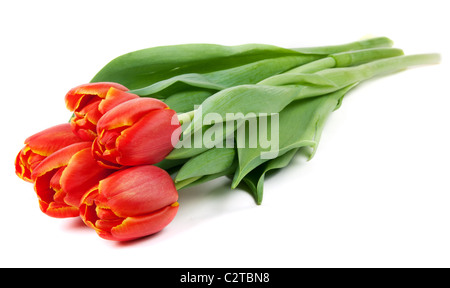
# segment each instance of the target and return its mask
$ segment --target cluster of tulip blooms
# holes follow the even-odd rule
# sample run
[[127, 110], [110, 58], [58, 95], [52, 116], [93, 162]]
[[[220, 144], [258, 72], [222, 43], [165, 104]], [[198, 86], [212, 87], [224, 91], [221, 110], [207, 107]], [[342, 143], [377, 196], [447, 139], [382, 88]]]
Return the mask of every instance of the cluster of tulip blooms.
[[18, 154], [15, 161], [16, 173], [23, 180], [34, 183], [34, 188], [38, 196], [40, 209], [49, 216], [60, 218], [80, 216], [86, 225], [94, 229], [101, 238], [122, 241], [131, 240], [158, 232], [171, 222], [178, 210], [178, 194], [171, 176], [164, 170], [152, 165], [162, 160], [173, 148], [171, 141], [172, 134], [177, 133], [179, 124], [171, 124], [172, 117], [177, 114], [160, 100], [149, 98], [141, 98], [129, 92], [127, 88], [115, 83], [104, 82], [83, 85], [70, 89], [65, 98], [67, 108], [74, 113], [69, 123], [61, 124], [42, 131], [26, 139], [25, 145]]
[[[250, 44], [235, 46], [223, 46], [211, 44], [191, 44], [155, 47], [127, 53], [114, 59], [99, 71], [90, 83], [73, 88], [66, 95], [66, 107], [74, 113], [69, 123], [58, 125], [29, 137], [15, 160], [16, 174], [23, 179], [33, 183], [42, 211], [49, 216], [62, 218], [79, 216], [103, 238], [120, 241], [131, 240], [158, 232], [170, 223], [178, 211], [178, 190], [225, 176], [232, 178], [231, 189], [243, 183], [251, 190], [257, 204], [261, 204], [265, 174], [271, 170], [286, 167], [300, 148], [311, 148], [313, 157], [319, 143], [324, 124], [331, 113], [340, 107], [343, 98], [353, 87], [372, 77], [400, 71], [412, 66], [439, 63], [441, 57], [437, 54], [404, 55], [401, 49], [391, 47], [394, 43], [384, 36], [340, 45], [288, 49], [264, 44]], [[270, 126], [264, 121], [264, 115], [275, 115]], [[254, 129], [253, 133], [246, 130], [247, 122]], [[267, 135], [270, 130], [270, 142], [262, 140]]]

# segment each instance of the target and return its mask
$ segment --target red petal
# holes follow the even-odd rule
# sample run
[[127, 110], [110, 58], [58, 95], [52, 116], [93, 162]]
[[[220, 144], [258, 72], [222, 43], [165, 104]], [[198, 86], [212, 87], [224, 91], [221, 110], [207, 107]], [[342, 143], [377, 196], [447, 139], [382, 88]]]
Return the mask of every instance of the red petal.
[[76, 153], [81, 150], [87, 148], [91, 146], [91, 142], [79, 142], [81, 143], [76, 143], [63, 148], [59, 150], [52, 154], [41, 162], [34, 170], [31, 175], [32, 179], [34, 180], [38, 177], [54, 169], [65, 166], [69, 163], [70, 158]]
[[109, 207], [114, 213], [120, 217], [126, 217], [146, 214], [160, 209], [177, 201], [178, 197], [178, 193], [176, 189], [173, 181], [169, 174], [164, 170], [155, 166], [147, 165], [128, 168], [114, 173], [109, 176], [100, 182], [99, 187], [99, 192], [106, 200], [105, 206]]
[[35, 134], [31, 136], [25, 140], [25, 144], [35, 153], [43, 156], [47, 156], [60, 149], [74, 143], [83, 142], [80, 138], [73, 134], [69, 123], [65, 123], [51, 127]]
[[80, 107], [82, 102], [86, 103], [86, 100], [82, 100], [86, 95], [91, 96], [96, 96], [103, 99], [108, 91], [112, 87], [124, 91], [129, 91], [126, 87], [121, 85], [117, 83], [109, 82], [101, 82], [97, 83], [90, 83], [81, 85], [73, 88], [67, 93], [65, 97], [66, 107], [71, 111], [75, 111]]
[[97, 217], [102, 220], [115, 220], [119, 218], [115, 213], [111, 210], [107, 208], [105, 208], [97, 207], [96, 210]]
[[93, 141], [92, 146], [92, 155], [99, 165], [107, 169], [119, 169], [123, 167], [122, 165], [116, 163], [116, 155], [112, 154], [111, 155], [111, 151], [106, 151], [106, 148], [100, 143], [98, 142], [99, 138], [98, 137]]
[[73, 217], [78, 216], [79, 212], [77, 207], [73, 207], [68, 205], [62, 201], [62, 193], [55, 189], [58, 189], [58, 181], [61, 171], [65, 168], [60, 168], [49, 171], [36, 179], [34, 188], [36, 192], [39, 199], [39, 204], [42, 211], [49, 216], [59, 218]]
[[18, 154], [15, 159], [15, 171], [17, 176], [22, 179], [29, 182], [33, 182], [31, 178], [31, 175], [32, 171], [36, 165], [37, 164], [45, 158], [45, 156], [38, 155], [32, 152], [28, 146], [26, 146], [22, 148]]
[[77, 207], [79, 207], [82, 196], [101, 180], [113, 172], [113, 170], [106, 169], [98, 165], [92, 156], [90, 147], [78, 152], [72, 156], [60, 179], [61, 187], [65, 194], [66, 195], [64, 199], [65, 203]]
[[[179, 137], [180, 129], [178, 129], [179, 123], [175, 125], [171, 124], [172, 117], [176, 115], [175, 111], [168, 109], [154, 111], [149, 113], [139, 121], [132, 126], [124, 130], [121, 135], [117, 139], [117, 148], [119, 155], [116, 160], [120, 164], [126, 166], [130, 166], [146, 164], [154, 164], [163, 160], [174, 148], [172, 144], [172, 137]], [[173, 133], [179, 133], [174, 136]]]
[[134, 94], [125, 92], [121, 90], [114, 88], [110, 88], [105, 97], [101, 102], [98, 107], [98, 110], [103, 114], [122, 103], [128, 101], [132, 99], [139, 98], [139, 96]]
[[[79, 212], [78, 208], [58, 203], [53, 202], [45, 208], [45, 212], [43, 211], [46, 215], [57, 218], [64, 218], [75, 217], [79, 216]], [[41, 211], [43, 207], [41, 204]]]
[[[53, 195], [54, 197], [55, 192], [51, 187], [50, 183], [53, 176], [57, 173], [60, 168], [56, 168], [48, 171], [45, 174], [41, 175], [35, 179], [34, 188], [35, 191], [40, 201], [41, 201], [46, 204], [45, 208], [47, 208], [50, 203], [54, 201]], [[46, 210], [45, 211], [43, 210], [45, 214]]]
[[73, 133], [82, 139], [87, 141], [95, 139], [96, 135], [96, 125], [98, 121], [102, 115], [98, 109], [99, 103], [102, 101], [97, 96], [98, 100], [93, 100], [81, 109], [80, 111], [76, 111], [70, 122]]
[[97, 217], [95, 201], [96, 197], [99, 195], [97, 186], [94, 186], [92, 189], [84, 194], [81, 200], [81, 204], [79, 208], [80, 212], [80, 216], [85, 224], [92, 228], [95, 228], [94, 224], [99, 218]]
[[82, 140], [72, 133], [70, 125], [68, 123], [54, 126], [33, 135], [26, 139], [25, 145], [18, 154], [15, 161], [16, 174], [25, 181], [33, 182], [31, 178], [31, 173], [39, 163], [49, 155], [71, 144], [81, 142]]
[[60, 167], [62, 168], [58, 169], [56, 173], [54, 173], [54, 174], [50, 180], [49, 185], [50, 183], [50, 187], [55, 193], [53, 196], [53, 200], [57, 202], [64, 203], [64, 194], [62, 191], [60, 182], [61, 176], [65, 168], [66, 167]]
[[178, 210], [178, 203], [174, 203], [173, 205], [165, 207], [153, 213], [147, 215], [136, 217], [131, 217], [127, 218], [119, 225], [111, 229], [111, 236], [114, 238], [111, 240], [126, 241], [136, 239], [142, 237], [153, 234], [160, 231], [170, 223], [174, 218]]
[[151, 98], [136, 98], [138, 99], [133, 99], [120, 104], [104, 114], [98, 122], [97, 125], [97, 134], [100, 135], [103, 130], [110, 130], [125, 126], [129, 126], [133, 124], [148, 113], [154, 110], [164, 109], [168, 106], [163, 102], [157, 99]]
[[124, 220], [125, 219], [119, 218], [121, 219], [117, 218], [113, 220], [97, 220], [95, 223], [95, 227], [100, 230], [107, 232], [110, 232], [112, 228], [116, 226], [121, 224]]

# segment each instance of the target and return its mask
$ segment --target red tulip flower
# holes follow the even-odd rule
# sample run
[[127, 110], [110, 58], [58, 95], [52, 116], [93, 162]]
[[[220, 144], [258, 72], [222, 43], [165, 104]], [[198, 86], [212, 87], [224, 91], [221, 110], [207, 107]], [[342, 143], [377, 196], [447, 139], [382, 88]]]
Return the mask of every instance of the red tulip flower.
[[119, 169], [124, 166], [130, 166], [152, 164], [162, 161], [174, 148], [172, 144], [172, 137], [178, 139], [181, 132], [180, 125], [177, 119], [176, 124], [172, 124], [172, 118], [176, 116], [176, 112], [168, 108], [166, 104], [159, 100], [152, 98], [140, 98], [130, 100], [119, 105], [109, 111], [103, 115], [97, 124], [97, 130], [98, 136], [93, 144], [93, 154], [100, 164], [106, 167]]
[[152, 165], [144, 165], [129, 168], [115, 172], [100, 182], [83, 196], [80, 207], [80, 216], [88, 226], [96, 230], [99, 236], [107, 240], [126, 241], [153, 234], [161, 230], [173, 220], [178, 210], [178, 194], [173, 181], [168, 173], [162, 169]]
[[47, 215], [58, 218], [75, 217], [79, 215], [79, 206], [82, 195], [104, 178], [112, 172], [98, 165], [92, 157], [90, 149], [92, 142], [81, 142], [70, 145], [55, 152], [41, 162], [34, 170], [31, 176], [35, 184], [34, 187], [38, 197], [41, 210]]
[[18, 154], [15, 160], [15, 171], [18, 176], [25, 181], [32, 182], [31, 178], [31, 174], [35, 167], [48, 156], [62, 148], [72, 144], [83, 141], [80, 138], [73, 134], [69, 123], [57, 125], [37, 133], [31, 136], [25, 140], [25, 145]]
[[94, 140], [96, 136], [96, 125], [101, 116], [109, 110], [121, 103], [139, 97], [135, 94], [127, 93], [128, 89], [120, 84], [109, 82], [103, 82], [99, 83], [91, 83], [78, 86], [70, 90], [65, 97], [66, 105], [69, 110], [75, 112], [70, 122], [74, 133], [84, 140]]

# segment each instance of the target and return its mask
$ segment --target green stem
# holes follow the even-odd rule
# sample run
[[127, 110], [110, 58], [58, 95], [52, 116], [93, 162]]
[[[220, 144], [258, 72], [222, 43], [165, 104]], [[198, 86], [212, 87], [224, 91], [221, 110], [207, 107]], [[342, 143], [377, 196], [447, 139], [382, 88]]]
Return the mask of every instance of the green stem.
[[296, 48], [290, 49], [298, 52], [310, 54], [310, 53], [315, 54], [330, 54], [354, 50], [358, 50], [370, 48], [388, 47], [392, 47], [393, 41], [386, 37], [374, 37], [376, 38], [367, 39], [353, 42], [339, 45], [326, 46], [318, 47]]
[[419, 54], [413, 55], [401, 56], [378, 60], [357, 66], [352, 67], [328, 69], [315, 73], [326, 78], [334, 83], [336, 87], [316, 87], [310, 86], [304, 87], [296, 99], [300, 99], [332, 92], [340, 88], [375, 77], [375, 76], [392, 73], [405, 69], [412, 66], [431, 64], [438, 64], [440, 61], [440, 54]]
[[[327, 58], [320, 59], [295, 68], [290, 70], [284, 73], [313, 73], [326, 69], [335, 67], [336, 63], [335, 59], [332, 57], [325, 57]], [[264, 81], [264, 80], [260, 82], [260, 83]]]
[[[283, 74], [290, 73], [315, 73], [326, 69], [338, 67], [345, 67], [354, 66], [370, 62], [376, 60], [393, 57], [404, 55], [402, 49], [390, 48], [371, 48], [369, 49], [360, 50], [354, 51], [350, 51], [333, 54], [328, 57], [317, 60], [292, 69], [279, 75], [273, 76], [274, 77], [282, 77]], [[266, 80], [271, 78], [268, 78], [260, 82], [260, 84], [264, 84]]]

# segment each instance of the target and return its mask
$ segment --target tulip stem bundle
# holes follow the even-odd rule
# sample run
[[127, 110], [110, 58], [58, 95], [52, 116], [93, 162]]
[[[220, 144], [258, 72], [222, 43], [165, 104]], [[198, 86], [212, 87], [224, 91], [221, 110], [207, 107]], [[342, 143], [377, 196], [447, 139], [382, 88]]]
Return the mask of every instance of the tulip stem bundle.
[[[268, 78], [252, 86], [243, 86], [230, 88], [215, 94], [204, 101], [201, 106], [203, 115], [210, 113], [218, 113], [224, 116], [224, 112], [231, 112], [246, 114], [253, 112], [278, 112], [283, 120], [280, 129], [280, 139], [286, 138], [285, 134], [292, 135], [292, 130], [284, 127], [294, 127], [292, 122], [303, 121], [309, 125], [298, 130], [299, 140], [295, 143], [290, 138], [287, 142], [282, 141], [278, 151], [279, 158], [273, 159], [262, 159], [260, 155], [264, 150], [259, 147], [251, 148], [231, 148], [227, 150], [238, 150], [224, 156], [226, 148], [210, 150], [204, 147], [196, 148], [185, 148], [175, 149], [166, 159], [183, 159], [189, 157], [189, 161], [181, 167], [175, 179], [177, 189], [196, 185], [224, 175], [233, 175], [232, 188], [236, 187], [243, 179], [253, 191], [257, 203], [261, 205], [263, 188], [262, 179], [266, 172], [279, 166], [287, 165], [300, 147], [309, 146], [313, 148], [312, 156], [317, 148], [323, 123], [328, 114], [338, 107], [344, 94], [360, 82], [378, 75], [395, 72], [414, 65], [431, 64], [439, 63], [440, 56], [436, 54], [431, 54], [400, 56], [401, 50], [393, 50], [385, 49], [384, 54], [392, 57], [378, 60], [354, 67], [338, 68], [331, 69], [332, 65], [342, 67], [342, 62], [337, 61], [332, 57], [325, 58], [280, 74]], [[183, 131], [183, 136], [189, 138], [197, 130], [191, 127], [205, 128], [200, 118], [195, 119], [195, 109], [193, 111], [179, 115], [180, 119], [189, 116], [188, 120], [196, 119]], [[284, 121], [285, 117], [292, 109], [287, 108], [292, 102], [317, 96], [327, 98], [293, 103], [292, 106], [298, 106], [296, 114], [291, 116], [288, 121]], [[316, 115], [321, 119], [316, 122], [304, 118], [304, 114], [322, 110], [326, 106], [326, 114]], [[257, 172], [259, 167], [267, 161], [269, 162], [257, 178], [252, 180]], [[354, 62], [358, 62], [362, 59], [349, 57], [346, 64], [353, 66]], [[304, 130], [315, 131], [305, 139]], [[312, 105], [307, 111], [301, 111], [303, 106]], [[346, 55], [359, 55], [360, 51], [354, 53], [346, 53]], [[318, 71], [313, 74], [303, 74], [310, 71]], [[233, 164], [233, 158], [236, 154], [238, 159]], [[274, 86], [280, 87], [280, 90], [274, 90]], [[256, 103], [252, 99], [259, 99]], [[198, 174], [201, 170], [205, 174]]]
[[16, 158], [16, 173], [20, 178], [33, 183], [41, 210], [49, 216], [61, 218], [78, 216], [102, 238], [119, 241], [131, 240], [158, 232], [171, 222], [178, 210], [178, 191], [224, 176], [231, 178], [231, 189], [245, 183], [252, 193], [257, 204], [262, 204], [264, 178], [269, 171], [286, 167], [301, 148], [310, 148], [310, 160], [316, 153], [323, 129], [329, 115], [341, 106], [343, 97], [358, 84], [373, 77], [396, 72], [412, 66], [439, 63], [441, 57], [437, 54], [404, 55], [402, 49], [392, 48], [393, 42], [384, 36], [340, 45], [290, 49], [260, 44], [225, 46], [209, 44], [191, 44], [155, 47], [132, 52], [118, 57], [101, 69], [89, 83], [72, 88], [65, 97], [67, 108], [74, 113], [69, 123], [55, 126], [29, 137]]

